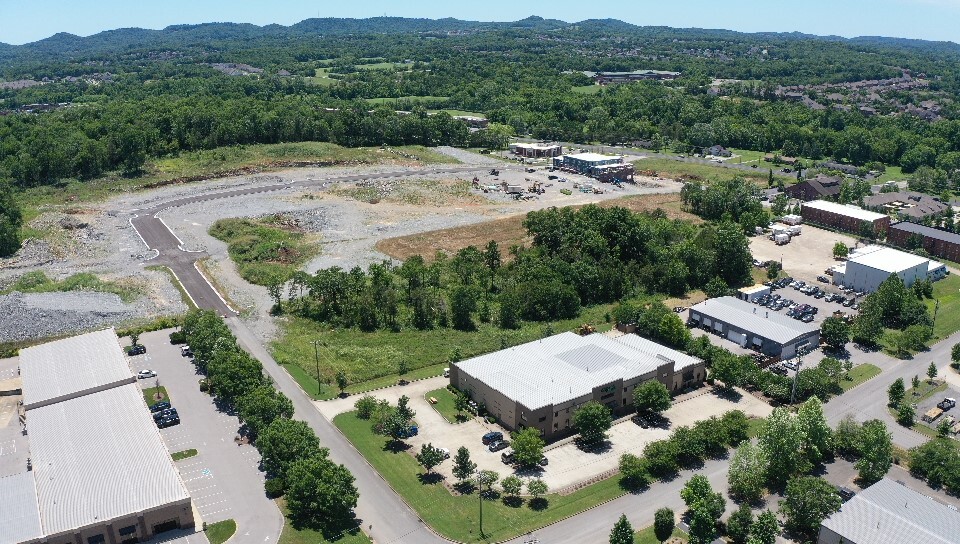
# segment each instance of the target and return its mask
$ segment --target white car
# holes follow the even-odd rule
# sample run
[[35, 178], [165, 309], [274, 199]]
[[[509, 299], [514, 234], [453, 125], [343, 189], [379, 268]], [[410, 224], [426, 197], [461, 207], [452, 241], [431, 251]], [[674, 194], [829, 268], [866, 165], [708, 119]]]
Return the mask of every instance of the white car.
[[445, 459], [449, 459], [450, 457], [450, 450], [446, 448], [437, 448], [443, 455], [444, 460]]
[[139, 379], [143, 379], [152, 378], [157, 376], [156, 372], [153, 371], [148, 369], [145, 369], [138, 372], [137, 377]]

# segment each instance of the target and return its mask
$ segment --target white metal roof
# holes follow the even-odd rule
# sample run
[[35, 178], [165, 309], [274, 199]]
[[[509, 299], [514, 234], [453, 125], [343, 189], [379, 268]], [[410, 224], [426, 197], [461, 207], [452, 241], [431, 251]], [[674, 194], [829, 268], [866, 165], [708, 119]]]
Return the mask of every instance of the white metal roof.
[[33, 473], [28, 471], [22, 473], [0, 478], [0, 524], [0, 544], [17, 544], [39, 538], [43, 536]]
[[781, 344], [788, 344], [800, 337], [818, 330], [817, 326], [812, 323], [804, 323], [763, 307], [729, 296], [725, 296], [706, 300], [691, 307], [691, 311], [696, 311], [715, 320], [735, 325], [737, 327]]
[[44, 533], [51, 535], [190, 498], [143, 399], [141, 389], [135, 384], [128, 384], [30, 410], [27, 423], [30, 436], [31, 452]]
[[665, 361], [658, 358], [657, 354], [676, 362], [676, 367], [686, 366], [692, 358], [660, 345], [647, 341], [628, 339], [632, 334], [615, 340], [599, 334], [580, 336], [571, 332], [561, 334], [470, 359], [455, 364], [461, 371], [495, 389], [531, 410], [571, 400], [590, 394], [595, 387], [613, 382], [619, 379], [629, 380], [655, 371]]
[[560, 144], [550, 143], [525, 143], [520, 142], [509, 144], [513, 147], [528, 149], [551, 149], [560, 147]]
[[848, 270], [851, 263], [872, 268], [893, 274], [927, 263], [929, 259], [883, 246], [868, 246], [855, 252], [853, 256], [848, 258]]
[[853, 205], [846, 205], [824, 200], [814, 200], [816, 201], [805, 202], [802, 206], [851, 217], [866, 221], [874, 221], [888, 216], [884, 214], [868, 211]]
[[586, 153], [569, 154], [568, 157], [587, 162], [597, 162], [623, 158], [618, 155], [607, 155], [589, 152], [584, 152]]
[[135, 381], [113, 328], [80, 335], [20, 350], [20, 366], [24, 404], [26, 408], [102, 387]]
[[675, 365], [673, 370], [677, 371], [701, 363], [701, 359], [689, 355], [672, 349], [635, 334], [626, 334], [613, 340], [633, 348], [641, 352], [654, 357], [660, 356], [674, 361]]
[[851, 499], [843, 505], [840, 511], [824, 521], [822, 525], [838, 534], [847, 541], [859, 544], [883, 544], [898, 543], [921, 544], [960, 544], [960, 513], [926, 496], [888, 479], [884, 478]]
[[753, 294], [759, 292], [769, 291], [769, 287], [762, 284], [758, 284], [748, 287], [739, 288], [739, 292], [746, 294]]

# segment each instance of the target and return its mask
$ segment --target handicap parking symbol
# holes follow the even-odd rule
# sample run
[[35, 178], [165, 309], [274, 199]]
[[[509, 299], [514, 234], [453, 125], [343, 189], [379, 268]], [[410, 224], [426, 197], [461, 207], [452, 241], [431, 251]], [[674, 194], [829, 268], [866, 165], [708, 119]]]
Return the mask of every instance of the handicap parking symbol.
[[201, 474], [204, 476], [210, 476], [212, 475], [212, 471], [208, 468], [204, 468], [203, 470], [202, 468]]

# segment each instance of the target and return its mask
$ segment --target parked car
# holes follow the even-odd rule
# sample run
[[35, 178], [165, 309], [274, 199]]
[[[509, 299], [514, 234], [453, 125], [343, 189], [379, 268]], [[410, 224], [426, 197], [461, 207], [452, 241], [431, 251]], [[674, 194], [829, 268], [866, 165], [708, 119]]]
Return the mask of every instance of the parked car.
[[501, 454], [501, 460], [503, 464], [512, 465], [515, 461], [515, 456], [512, 450], [508, 450]]
[[855, 496], [855, 492], [847, 487], [837, 486], [837, 491], [843, 501], [845, 502], [851, 499]]
[[166, 428], [171, 426], [180, 425], [180, 418], [177, 416], [171, 416], [173, 417], [164, 418], [157, 422], [158, 428]]
[[152, 378], [157, 376], [156, 372], [148, 369], [144, 369], [137, 373], [137, 379], [145, 379]]
[[510, 445], [510, 441], [504, 440], [499, 440], [501, 441], [494, 442], [489, 445], [488, 448], [490, 452], [495, 452], [500, 451], [509, 447]]
[[859, 303], [854, 303], [850, 308], [853, 310], [859, 310], [860, 308], [860, 307]]
[[146, 349], [144, 345], [139, 344], [138, 344], [127, 347], [127, 354], [131, 356], [135, 355], [146, 354]]
[[814, 315], [810, 313], [803, 315], [800, 320], [805, 323], [809, 323], [813, 321], [814, 319]]
[[799, 367], [798, 363], [794, 361], [784, 361], [782, 364], [785, 368], [796, 371]]
[[436, 449], [439, 451], [443, 454], [443, 459], [449, 459], [450, 457], [450, 451], [449, 449], [440, 447]]
[[154, 404], [150, 406], [150, 411], [155, 413], [156, 412], [160, 412], [167, 409], [171, 408], [170, 402], [166, 401], [161, 401]]
[[404, 431], [400, 433], [400, 438], [407, 438], [418, 435], [418, 426], [413, 425]]
[[154, 412], [153, 417], [155, 421], [159, 421], [166, 418], [178, 417], [178, 413], [176, 408], [169, 408], [155, 413]]
[[823, 275], [819, 275], [821, 276], [817, 276], [817, 280], [823, 283], [830, 283], [830, 279]]
[[503, 441], [503, 435], [501, 432], [493, 431], [485, 434], [482, 438], [482, 443], [485, 445], [489, 445], [495, 442]]
[[819, 291], [812, 296], [817, 299], [822, 299], [826, 296], [824, 292], [821, 290]]
[[842, 304], [845, 307], [850, 307], [854, 304], [855, 300], [854, 298], [850, 298], [845, 300]]
[[640, 426], [645, 429], [649, 427], [649, 424], [645, 418], [638, 414], [631, 417], [632, 421]]
[[181, 355], [185, 357], [192, 357], [193, 353], [189, 345], [185, 345], [181, 347]]
[[547, 466], [549, 463], [549, 461], [547, 457], [546, 456], [542, 456], [538, 463], [541, 466]]

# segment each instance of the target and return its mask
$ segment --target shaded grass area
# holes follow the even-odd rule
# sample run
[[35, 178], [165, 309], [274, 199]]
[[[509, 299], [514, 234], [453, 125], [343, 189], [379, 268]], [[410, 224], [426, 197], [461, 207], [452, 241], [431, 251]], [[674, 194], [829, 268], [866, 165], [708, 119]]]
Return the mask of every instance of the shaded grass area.
[[[659, 176], [674, 179], [694, 176], [706, 180], [730, 179], [736, 176], [741, 176], [763, 187], [768, 187], [768, 168], [759, 167], [754, 170], [744, 170], [711, 164], [690, 163], [668, 159], [652, 158], [645, 158], [632, 162], [638, 171], [655, 171]], [[782, 179], [787, 185], [796, 181], [793, 175], [779, 174], [774, 169], [774, 180]]]
[[181, 451], [171, 454], [173, 461], [177, 461], [193, 457], [199, 454], [197, 450], [193, 448]]
[[458, 418], [458, 413], [455, 406], [455, 396], [451, 391], [446, 388], [441, 388], [427, 393], [423, 396], [428, 402], [431, 397], [437, 400], [437, 403], [431, 406], [450, 423], [455, 424], [466, 420], [467, 412], [461, 413]]
[[241, 276], [250, 283], [266, 286], [286, 281], [301, 265], [314, 256], [318, 249], [316, 245], [307, 243], [304, 233], [294, 224], [288, 221], [281, 214], [261, 219], [222, 219], [217, 221], [210, 227], [209, 232], [212, 236], [228, 244], [228, 253], [237, 266]]
[[144, 267], [149, 270], [153, 270], [162, 272], [169, 276], [171, 282], [180, 294], [182, 302], [190, 309], [196, 309], [197, 307], [193, 300], [189, 295], [177, 277], [169, 267], [160, 265], [151, 265], [151, 266]]
[[[934, 339], [942, 339], [960, 330], [960, 276], [952, 274], [950, 276], [933, 283], [933, 300], [925, 300], [927, 306], [932, 316], [936, 308], [936, 319], [934, 326]], [[939, 308], [937, 309], [938, 300]]]
[[225, 542], [235, 534], [237, 527], [235, 520], [229, 519], [207, 525], [204, 531], [210, 544], [222, 544]]
[[575, 86], [570, 89], [575, 93], [590, 95], [598, 94], [602, 90], [602, 86], [594, 84], [590, 84], [592, 85]]
[[748, 420], [748, 433], [750, 438], [757, 438], [762, 430], [764, 423], [765, 425], [766, 419], [764, 418], [752, 418]]
[[881, 374], [882, 370], [878, 367], [869, 363], [866, 363], [855, 366], [849, 373], [849, 379], [845, 379], [841, 380], [840, 385], [841, 389], [845, 392], [863, 383], [868, 380]]
[[278, 544], [325, 544], [329, 543], [348, 544], [371, 544], [372, 540], [360, 530], [356, 528], [342, 533], [336, 537], [329, 539], [323, 536], [322, 532], [307, 528], [300, 527], [300, 528], [295, 527], [288, 517], [289, 511], [283, 498], [279, 498], [276, 502], [284, 517], [284, 525], [279, 539]]
[[[200, 180], [288, 167], [297, 163], [316, 163], [333, 165], [382, 164], [415, 164], [456, 163], [455, 159], [421, 146], [403, 146], [386, 150], [376, 147], [348, 148], [325, 142], [301, 142], [297, 143], [265, 144], [226, 147], [184, 153], [171, 157], [148, 159], [141, 176], [129, 177], [114, 173], [89, 181], [66, 180], [57, 184], [28, 189], [19, 194], [25, 224], [40, 214], [39, 207], [47, 205], [75, 206], [80, 203], [103, 200], [121, 193], [162, 185], [179, 180]], [[393, 152], [391, 149], [417, 158], [417, 161]]]
[[142, 391], [144, 398], [148, 406], [161, 401], [171, 401], [164, 386], [160, 386], [158, 387], [144, 388]]
[[[662, 544], [656, 537], [653, 526], [650, 526], [635, 533], [634, 538], [634, 544]], [[677, 542], [685, 544], [688, 542], [687, 535], [678, 529], [674, 529], [669, 542], [672, 543]]]
[[386, 441], [382, 436], [374, 435], [370, 429], [370, 422], [358, 419], [353, 411], [336, 417], [334, 423], [369, 462], [405, 500], [429, 526], [445, 537], [459, 542], [498, 542], [527, 533], [548, 524], [575, 514], [624, 494], [616, 478], [609, 478], [565, 496], [547, 495], [545, 508], [537, 510], [530, 507], [529, 500], [513, 508], [498, 500], [484, 501], [484, 537], [480, 536], [478, 520], [478, 499], [475, 494], [453, 495], [440, 483], [424, 483], [416, 476], [424, 471], [412, 456], [402, 451], [398, 452], [385, 447]]
[[[549, 327], [556, 333], [572, 330], [584, 323], [595, 324], [601, 332], [612, 327], [605, 321], [614, 304], [585, 307], [578, 318], [548, 323], [524, 322], [518, 330], [503, 330], [491, 324], [479, 323], [475, 331], [467, 332], [444, 328], [420, 330], [410, 327], [397, 332], [385, 330], [369, 333], [354, 329], [331, 329], [327, 325], [302, 318], [291, 317], [282, 324], [283, 332], [279, 339], [271, 344], [273, 355], [280, 364], [299, 366], [301, 372], [291, 371], [291, 376], [298, 380], [304, 390], [318, 398], [331, 398], [339, 392], [333, 385], [337, 371], [343, 370], [347, 376], [351, 392], [363, 391], [395, 383], [398, 378], [398, 366], [401, 359], [407, 362], [410, 371], [403, 378], [410, 380], [439, 374], [458, 348], [463, 359], [499, 350], [503, 344], [511, 346], [541, 338]], [[319, 380], [328, 386], [317, 388], [317, 369], [314, 345], [316, 339], [326, 344], [319, 349]]]
[[91, 291], [116, 294], [125, 302], [131, 302], [143, 294], [142, 290], [128, 281], [105, 281], [93, 274], [87, 273], [77, 273], [59, 281], [50, 279], [43, 271], [32, 271], [21, 276], [5, 290], [0, 291], [0, 295], [16, 291], [26, 293], [64, 292], [73, 291]]
[[[385, 239], [375, 244], [378, 250], [396, 259], [403, 260], [415, 255], [422, 255], [429, 263], [434, 259], [437, 251], [453, 254], [468, 246], [484, 247], [490, 240], [495, 240], [500, 248], [508, 248], [514, 245], [529, 245], [532, 241], [522, 224], [527, 214], [519, 214], [513, 216], [474, 224]], [[679, 194], [665, 194], [635, 195], [603, 201], [595, 204], [603, 208], [622, 207], [635, 212], [650, 212], [661, 210], [672, 219], [682, 219], [696, 224], [703, 223], [702, 219], [683, 210]], [[504, 260], [510, 260], [511, 256], [505, 253]], [[571, 206], [577, 210], [583, 206]]]

